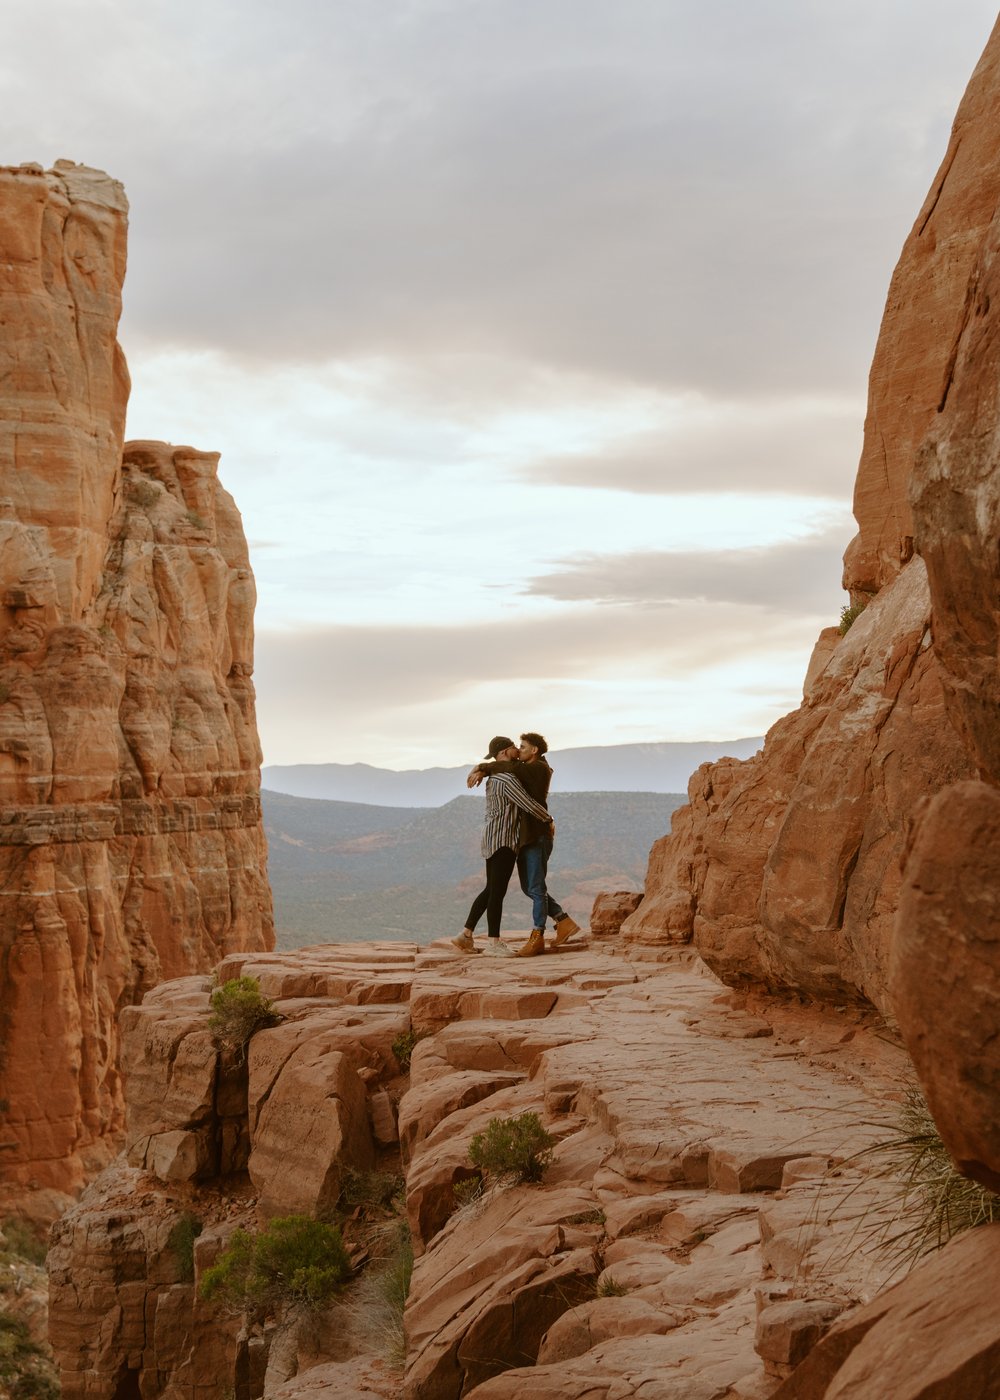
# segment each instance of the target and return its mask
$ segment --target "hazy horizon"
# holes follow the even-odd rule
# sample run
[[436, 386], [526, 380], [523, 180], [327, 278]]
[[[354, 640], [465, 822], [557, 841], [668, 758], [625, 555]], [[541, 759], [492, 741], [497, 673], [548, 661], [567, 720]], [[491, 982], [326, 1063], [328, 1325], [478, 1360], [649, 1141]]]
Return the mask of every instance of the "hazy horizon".
[[0, 68], [7, 120], [4, 162], [69, 158], [102, 167], [124, 182], [133, 209], [121, 337], [133, 379], [127, 433], [222, 451], [221, 477], [243, 512], [258, 589], [256, 685], [265, 762], [364, 762], [403, 769], [464, 762], [490, 732], [539, 728], [559, 748], [761, 733], [797, 703], [812, 642], [841, 609], [840, 558], [854, 530], [850, 504], [865, 411], [867, 374], [892, 268], [943, 154], [954, 112], [997, 15], [984, 0], [956, 0], [946, 17], [924, 0], [826, 6], [794, 0], [619, 0], [332, 0], [200, 1], [36, 0], [10, 7]]

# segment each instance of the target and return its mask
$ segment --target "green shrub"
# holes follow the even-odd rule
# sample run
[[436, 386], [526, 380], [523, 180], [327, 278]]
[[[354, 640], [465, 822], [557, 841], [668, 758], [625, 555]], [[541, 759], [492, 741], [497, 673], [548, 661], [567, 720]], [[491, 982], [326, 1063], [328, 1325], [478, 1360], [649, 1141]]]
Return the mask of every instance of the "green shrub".
[[237, 1311], [250, 1314], [270, 1314], [285, 1306], [314, 1310], [322, 1307], [334, 1298], [351, 1274], [351, 1265], [338, 1227], [301, 1215], [274, 1218], [263, 1231], [252, 1233], [240, 1229], [233, 1233], [229, 1246], [205, 1273], [198, 1292], [206, 1300], [220, 1302]]
[[3, 1222], [2, 1232], [6, 1242], [6, 1252], [22, 1260], [39, 1266], [44, 1265], [47, 1253], [47, 1242], [37, 1229], [25, 1221], [15, 1218], [9, 1218]]
[[626, 1296], [630, 1291], [629, 1287], [620, 1283], [612, 1276], [606, 1276], [600, 1280], [595, 1290], [596, 1297], [615, 1297]]
[[481, 1176], [474, 1176], [454, 1182], [452, 1186], [452, 1191], [456, 1204], [460, 1208], [468, 1206], [483, 1196], [483, 1181]]
[[417, 1031], [412, 1028], [399, 1034], [391, 1043], [392, 1052], [404, 1074], [409, 1072], [413, 1050], [417, 1044], [429, 1034], [425, 1031]]
[[846, 635], [855, 620], [865, 609], [868, 601], [862, 601], [856, 604], [846, 605], [840, 611], [839, 631], [841, 635]]
[[522, 1182], [539, 1182], [552, 1159], [555, 1141], [543, 1128], [537, 1113], [527, 1112], [513, 1118], [490, 1120], [484, 1132], [474, 1134], [468, 1152], [469, 1160], [488, 1177], [496, 1179], [512, 1179]]
[[217, 1046], [234, 1052], [239, 1062], [245, 1060], [247, 1044], [257, 1031], [278, 1024], [282, 1018], [275, 1011], [272, 1002], [261, 994], [257, 979], [251, 976], [243, 976], [225, 983], [211, 994], [212, 1014], [209, 1021], [209, 1028]]
[[366, 1212], [391, 1210], [394, 1199], [401, 1195], [405, 1189], [405, 1181], [402, 1174], [376, 1170], [363, 1171], [348, 1167], [344, 1174], [341, 1195], [342, 1206], [350, 1211], [359, 1207]]
[[203, 1230], [202, 1222], [190, 1212], [183, 1212], [173, 1226], [168, 1237], [167, 1243], [177, 1262], [181, 1281], [186, 1283], [193, 1282], [195, 1273], [194, 1264], [194, 1242]]
[[58, 1400], [60, 1390], [54, 1368], [41, 1347], [33, 1341], [25, 1323], [8, 1315], [0, 1314], [0, 1393], [12, 1400]]

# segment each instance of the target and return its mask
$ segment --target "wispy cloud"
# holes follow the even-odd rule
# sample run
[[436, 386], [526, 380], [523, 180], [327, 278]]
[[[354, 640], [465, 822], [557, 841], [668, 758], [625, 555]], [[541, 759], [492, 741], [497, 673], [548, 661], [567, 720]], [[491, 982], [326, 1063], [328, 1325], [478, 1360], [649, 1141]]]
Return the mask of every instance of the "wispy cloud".
[[584, 555], [563, 561], [563, 566], [530, 580], [526, 591], [532, 595], [562, 601], [644, 606], [685, 600], [749, 605], [780, 614], [825, 614], [833, 621], [843, 598], [839, 585], [839, 567], [848, 536], [842, 529], [766, 547], [716, 551], [680, 552], [653, 551], [608, 555]]

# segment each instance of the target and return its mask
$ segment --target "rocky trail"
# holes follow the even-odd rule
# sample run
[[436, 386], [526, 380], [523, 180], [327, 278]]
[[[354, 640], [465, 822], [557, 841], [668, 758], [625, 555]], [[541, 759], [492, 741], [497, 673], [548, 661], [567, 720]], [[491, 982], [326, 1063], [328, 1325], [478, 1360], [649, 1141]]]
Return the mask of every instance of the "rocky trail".
[[[128, 1123], [127, 1151], [57, 1226], [50, 1258], [52, 1326], [67, 1400], [116, 1394], [160, 1394], [169, 1397], [330, 1395], [442, 1400], [462, 1395], [550, 1397], [763, 1397], [771, 1394], [841, 1312], [869, 1300], [893, 1268], [871, 1245], [892, 1192], [856, 1154], [871, 1142], [905, 1076], [905, 1059], [874, 1012], [792, 1004], [726, 989], [688, 949], [657, 965], [631, 963], [615, 939], [581, 938], [539, 959], [505, 961], [457, 955], [449, 945], [337, 945], [225, 959], [217, 977], [254, 976], [285, 1019], [254, 1037], [244, 1073], [227, 1066], [206, 1032], [211, 979], [197, 976], [162, 985], [123, 1015]], [[406, 1174], [406, 1210], [417, 1256], [405, 1316], [407, 1354], [404, 1374], [372, 1355], [335, 1304], [323, 1338], [296, 1345], [274, 1327], [255, 1337], [197, 1297], [196, 1284], [237, 1224], [295, 1211], [321, 1215], [336, 1204], [348, 1169], [369, 1170], [398, 1151]], [[495, 1189], [460, 1205], [453, 1187], [473, 1175], [468, 1142], [493, 1119], [535, 1110], [558, 1143], [542, 1183]], [[205, 1225], [194, 1247], [195, 1279], [179, 1280], [166, 1241], [181, 1211], [194, 1212]], [[419, 1035], [406, 1076], [391, 1043], [409, 1029]]]

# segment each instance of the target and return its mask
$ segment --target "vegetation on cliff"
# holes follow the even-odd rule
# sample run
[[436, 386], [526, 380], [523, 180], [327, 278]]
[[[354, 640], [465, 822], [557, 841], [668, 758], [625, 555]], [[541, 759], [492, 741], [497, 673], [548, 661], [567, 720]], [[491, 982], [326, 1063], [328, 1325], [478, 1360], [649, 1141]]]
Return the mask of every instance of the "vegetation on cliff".
[[265, 1229], [254, 1233], [241, 1229], [235, 1231], [228, 1246], [204, 1275], [199, 1290], [204, 1300], [221, 1302], [235, 1311], [262, 1317], [289, 1308], [314, 1310], [327, 1304], [338, 1294], [351, 1273], [351, 1265], [338, 1227], [300, 1215], [274, 1218]]
[[471, 1140], [468, 1153], [470, 1161], [491, 1181], [539, 1182], [551, 1162], [556, 1140], [544, 1129], [537, 1112], [526, 1112], [515, 1117], [491, 1119], [483, 1132], [476, 1133]]
[[239, 1061], [244, 1061], [249, 1040], [260, 1030], [278, 1024], [282, 1018], [275, 1012], [272, 1002], [261, 994], [257, 978], [245, 976], [227, 982], [213, 992], [211, 998], [212, 1014], [209, 1021], [209, 1029], [218, 1048], [233, 1052]]

